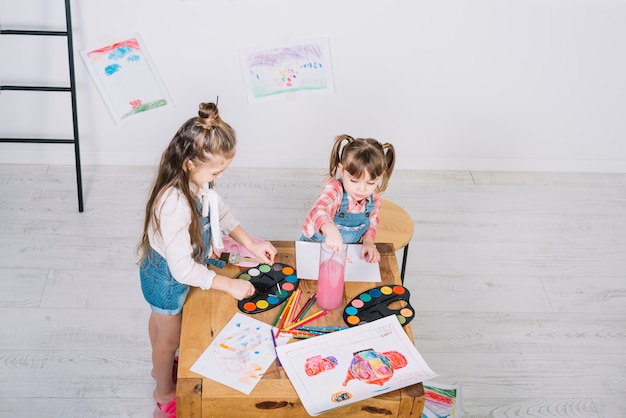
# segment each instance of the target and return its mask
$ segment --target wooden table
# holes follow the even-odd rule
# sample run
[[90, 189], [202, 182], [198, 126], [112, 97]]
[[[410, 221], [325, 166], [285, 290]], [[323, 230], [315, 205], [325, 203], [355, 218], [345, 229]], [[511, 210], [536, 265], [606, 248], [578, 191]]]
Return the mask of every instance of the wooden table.
[[[183, 418], [208, 417], [309, 417], [283, 369], [278, 367], [276, 361], [270, 366], [265, 375], [248, 396], [227, 386], [190, 371], [190, 368], [215, 337], [238, 310], [236, 300], [224, 292], [191, 288], [183, 310], [177, 389], [177, 416]], [[419, 383], [402, 389], [344, 406], [320, 415], [324, 417], [353, 417], [357, 416], [412, 417], [421, 418], [424, 404], [423, 384]], [[400, 284], [400, 278], [395, 253], [392, 244], [377, 244], [381, 257], [380, 266], [382, 282], [346, 282], [344, 306], [354, 297], [366, 290], [384, 284]], [[279, 252], [275, 261], [296, 267], [295, 245], [293, 241], [273, 241]], [[345, 326], [341, 308], [311, 323], [320, 326]], [[311, 280], [301, 280], [299, 287], [303, 292], [300, 301], [300, 308], [316, 290], [316, 282]], [[276, 308], [254, 315], [255, 318], [267, 323], [272, 323], [280, 308]], [[234, 277], [246, 269], [228, 265], [219, 273]], [[413, 338], [410, 325], [404, 328], [409, 337]]]

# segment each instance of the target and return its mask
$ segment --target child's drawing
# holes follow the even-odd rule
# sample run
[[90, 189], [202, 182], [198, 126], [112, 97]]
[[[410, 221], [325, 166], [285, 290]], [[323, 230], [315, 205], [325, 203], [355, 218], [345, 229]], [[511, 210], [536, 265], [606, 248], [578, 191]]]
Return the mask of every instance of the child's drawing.
[[461, 385], [457, 384], [451, 385], [432, 382], [423, 382], [425, 398], [425, 403], [422, 418], [450, 418], [461, 417]]
[[350, 380], [355, 379], [370, 384], [375, 384], [381, 386], [393, 377], [395, 370], [405, 367], [407, 363], [406, 357], [397, 351], [391, 351], [379, 353], [371, 349], [367, 349], [355, 353], [348, 370], [346, 378], [343, 383], [345, 387]]
[[312, 376], [316, 375], [325, 371], [334, 369], [338, 362], [336, 358], [332, 356], [324, 357], [317, 355], [307, 359], [305, 365], [305, 371], [308, 376]]
[[216, 337], [191, 368], [191, 371], [198, 373], [245, 393], [249, 394], [261, 378], [264, 372], [276, 357], [271, 334], [272, 326], [237, 312], [225, 327]]
[[418, 383], [436, 376], [422, 358], [394, 315], [386, 317], [355, 327], [308, 339], [295, 343], [278, 346], [277, 350], [280, 361], [308, 413], [314, 415], [361, 400]]
[[93, 78], [116, 123], [120, 124], [131, 117], [153, 109], [172, 105], [171, 101], [141, 38], [137, 34], [129, 38], [94, 49], [89, 48], [81, 51], [81, 55]]
[[240, 50], [240, 59], [243, 70], [245, 83], [248, 93], [248, 101], [252, 102], [275, 97], [282, 94], [291, 92], [330, 93], [334, 91], [329, 43], [328, 39], [317, 39], [304, 41], [286, 46], [280, 46]]

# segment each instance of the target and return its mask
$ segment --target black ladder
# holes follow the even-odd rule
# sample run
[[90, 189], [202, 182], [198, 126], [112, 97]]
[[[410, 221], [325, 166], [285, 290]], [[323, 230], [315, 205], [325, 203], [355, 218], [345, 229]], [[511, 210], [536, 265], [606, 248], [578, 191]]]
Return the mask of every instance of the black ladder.
[[45, 138], [8, 138], [0, 137], [0, 142], [23, 143], [74, 144], [76, 178], [78, 198], [78, 211], [82, 213], [84, 209], [83, 204], [82, 181], [79, 144], [78, 120], [77, 113], [76, 88], [74, 62], [73, 43], [70, 4], [70, 0], [65, 0], [66, 31], [34, 30], [20, 30], [0, 29], [0, 35], [18, 35], [41, 36], [63, 36], [67, 38], [68, 58], [70, 85], [69, 87], [27, 86], [5, 85], [0, 85], [0, 90], [52, 92], [69, 92], [71, 95], [72, 117], [73, 125], [73, 134], [72, 138], [63, 138], [59, 139]]

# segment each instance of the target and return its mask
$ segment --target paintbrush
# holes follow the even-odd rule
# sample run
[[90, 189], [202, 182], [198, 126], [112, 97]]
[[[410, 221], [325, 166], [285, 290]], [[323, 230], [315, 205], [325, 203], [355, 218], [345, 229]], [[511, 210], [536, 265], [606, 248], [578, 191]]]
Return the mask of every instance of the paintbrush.
[[220, 260], [227, 262], [229, 264], [236, 264], [242, 262], [246, 262], [259, 264], [263, 262], [261, 259], [253, 257], [247, 257], [234, 253], [223, 252], [220, 256]]

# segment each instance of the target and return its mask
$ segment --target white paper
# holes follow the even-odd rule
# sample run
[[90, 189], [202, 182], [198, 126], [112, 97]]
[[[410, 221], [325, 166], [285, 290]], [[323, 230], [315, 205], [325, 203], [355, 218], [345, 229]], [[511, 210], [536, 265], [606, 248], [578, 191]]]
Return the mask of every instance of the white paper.
[[[278, 356], [307, 413], [314, 416], [330, 410], [427, 380], [438, 376], [429, 367], [410, 340], [394, 315], [392, 315], [366, 324], [340, 331], [277, 347]], [[368, 366], [377, 373], [367, 374]], [[358, 377], [355, 376], [354, 370], [359, 370]], [[358, 360], [362, 357], [370, 360]]]
[[[348, 244], [348, 250], [347, 255], [344, 281], [351, 282], [380, 282], [381, 280], [379, 263], [370, 263], [360, 258], [360, 253], [362, 248], [362, 244]], [[298, 278], [305, 279], [317, 280], [318, 274], [321, 244], [318, 242], [300, 241], [296, 241], [296, 258], [297, 274]]]
[[[238, 312], [237, 312], [215, 338], [212, 342], [192, 366], [190, 370], [242, 392], [248, 396], [276, 357], [276, 353], [271, 334], [272, 326]], [[286, 342], [282, 339], [278, 344]], [[279, 335], [279, 339], [284, 337]]]

